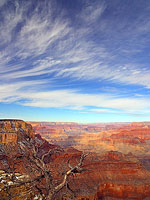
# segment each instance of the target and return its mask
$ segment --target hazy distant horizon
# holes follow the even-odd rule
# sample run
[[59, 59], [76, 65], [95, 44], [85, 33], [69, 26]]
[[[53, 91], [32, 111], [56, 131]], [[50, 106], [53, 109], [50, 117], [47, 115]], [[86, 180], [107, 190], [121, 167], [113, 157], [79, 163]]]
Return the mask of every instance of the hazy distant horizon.
[[119, 124], [135, 123], [150, 123], [150, 121], [112, 121], [108, 122], [104, 121], [98, 122], [87, 122], [71, 121], [48, 121], [40, 120], [42, 121], [30, 120], [26, 120], [18, 118], [0, 118], [0, 120], [22, 120], [26, 122], [39, 123], [64, 123], [68, 124], [66, 123], [82, 124], [113, 124], [117, 123], [115, 124], [119, 123], [117, 124], [121, 123]]

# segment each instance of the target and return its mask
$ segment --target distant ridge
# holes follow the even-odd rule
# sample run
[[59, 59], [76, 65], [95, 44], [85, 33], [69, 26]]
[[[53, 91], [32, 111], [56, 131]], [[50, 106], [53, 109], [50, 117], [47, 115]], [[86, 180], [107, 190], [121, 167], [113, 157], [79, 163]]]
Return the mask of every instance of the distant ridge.
[[24, 120], [18, 119], [0, 119], [0, 121], [22, 121]]

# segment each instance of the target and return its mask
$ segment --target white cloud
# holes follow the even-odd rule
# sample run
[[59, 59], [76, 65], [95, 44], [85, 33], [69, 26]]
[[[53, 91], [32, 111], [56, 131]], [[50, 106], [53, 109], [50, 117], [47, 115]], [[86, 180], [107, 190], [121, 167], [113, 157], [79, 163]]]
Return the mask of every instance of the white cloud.
[[3, 44], [11, 42], [13, 35], [13, 31], [15, 27], [16, 29], [17, 24], [21, 22], [23, 18], [22, 19], [23, 15], [23, 10], [22, 8], [18, 9], [18, 4], [15, 9], [15, 11], [14, 11], [10, 9], [9, 9], [7, 13], [3, 12], [4, 21], [5, 22], [1, 23], [0, 40], [0, 44]]
[[145, 117], [149, 117], [150, 113], [149, 99], [127, 98], [118, 98], [112, 99], [115, 97], [111, 97], [106, 95], [97, 95], [81, 94], [71, 91], [56, 91], [50, 92], [51, 91], [44, 93], [38, 93], [28, 94], [28, 96], [23, 94], [21, 98], [25, 98], [27, 101], [23, 103], [22, 104], [22, 105], [35, 107], [43, 107], [47, 108], [51, 107], [58, 108], [62, 108], [73, 109], [82, 111], [87, 110], [87, 106], [93, 107], [97, 106], [97, 109], [88, 109], [89, 112], [99, 113], [114, 114], [125, 116]]
[[59, 72], [60, 75], [69, 76], [80, 79], [87, 79], [85, 80], [93, 79], [97, 79], [109, 81], [125, 84], [131, 84], [140, 85], [144, 86], [149, 87], [150, 83], [150, 78], [149, 80], [150, 75], [150, 71], [149, 69], [143, 70], [142, 68], [140, 69], [136, 67], [137, 66], [131, 64], [128, 68], [124, 68], [123, 70], [121, 66], [111, 66], [111, 64], [105, 64], [102, 59], [102, 63], [100, 62], [91, 62], [91, 60], [86, 60], [84, 63], [78, 64], [78, 67], [71, 68], [67, 69], [65, 69]]
[[[24, 15], [31, 5], [25, 3], [23, 8], [20, 3], [15, 5], [15, 9], [9, 10], [5, 13], [0, 34], [0, 41], [2, 45], [7, 44], [0, 55], [0, 73], [1, 79], [0, 94], [0, 102], [15, 102], [19, 103], [23, 100], [21, 104], [28, 106], [45, 107], [64, 107], [72, 109], [82, 109], [88, 106], [102, 107], [101, 111], [107, 112], [106, 108], [117, 109], [127, 112], [144, 112], [150, 109], [148, 97], [140, 96], [122, 98], [118, 96], [105, 94], [87, 94], [74, 90], [61, 90], [51, 91], [49, 90], [41, 92], [41, 83], [46, 87], [47, 83], [43, 81], [44, 75], [50, 74], [52, 78], [64, 78], [68, 77], [77, 80], [81, 79], [84, 80], [98, 79], [117, 83], [142, 85], [149, 89], [150, 83], [150, 71], [148, 66], [144, 67], [136, 64], [130, 63], [120, 64], [117, 53], [109, 49], [109, 44], [111, 47], [111, 38], [107, 38], [108, 41], [102, 41], [97, 44], [92, 37], [92, 31], [98, 31], [97, 34], [100, 34], [98, 26], [102, 22], [102, 16], [105, 10], [105, 5], [100, 5], [92, 4], [86, 5], [77, 18], [85, 26], [75, 27], [71, 24], [71, 20], [67, 18], [61, 12], [57, 17], [53, 17], [54, 8], [51, 6], [48, 7], [49, 12], [41, 15], [37, 12], [39, 4], [30, 17]], [[22, 81], [19, 79], [26, 78], [31, 79], [32, 76], [38, 81]], [[126, 50], [126, 54], [130, 53], [128, 46], [123, 48], [122, 52]], [[137, 49], [132, 49], [132, 53], [138, 53]], [[4, 1], [0, 1], [2, 6]], [[119, 88], [115, 93], [119, 93]], [[15, 33], [16, 27], [19, 27]], [[43, 11], [46, 8], [42, 7]], [[99, 21], [98, 25], [95, 22]], [[40, 80], [42, 75], [42, 80]]]
[[106, 7], [104, 4], [98, 4], [98, 5], [95, 3], [93, 1], [91, 5], [91, 2], [86, 4], [85, 5], [81, 13], [80, 15], [79, 13], [80, 21], [81, 19], [89, 25], [91, 25], [91, 24], [96, 22], [96, 20], [98, 20], [100, 18], [104, 11]]
[[[2, 80], [9, 78], [10, 79], [43, 75], [48, 73], [51, 74], [55, 72], [56, 76], [61, 78], [64, 77], [72, 77], [78, 79], [87, 79], [85, 80], [95, 79], [106, 80], [119, 83], [142, 85], [148, 87], [150, 84], [150, 78], [149, 80], [150, 73], [149, 69], [143, 69], [143, 67], [132, 64], [124, 64], [123, 66], [118, 64], [111, 64], [116, 58], [111, 51], [102, 44], [98, 45], [91, 40], [88, 40], [88, 35], [92, 32], [86, 23], [83, 29], [83, 26], [76, 30], [70, 24], [69, 19], [63, 17], [63, 13], [59, 13], [60, 15], [54, 20], [52, 16], [54, 8], [49, 5], [49, 12], [41, 15], [36, 11], [29, 17], [24, 16], [25, 11], [29, 8], [30, 4], [25, 4], [24, 7], [16, 3], [16, 9], [13, 11], [5, 13], [5, 18], [1, 32], [1, 42], [3, 43], [11, 41], [13, 36], [12, 32], [20, 22], [24, 23], [21, 29], [16, 36], [15, 43], [11, 43], [2, 53], [0, 57], [0, 64], [1, 73], [6, 73], [1, 75]], [[94, 22], [101, 17], [106, 7], [104, 4], [91, 4], [87, 4], [78, 17], [88, 21], [89, 23]], [[26, 61], [31, 57], [36, 58], [40, 55], [46, 53], [46, 57], [41, 58], [41, 60], [37, 59], [36, 64], [31, 62], [27, 65]], [[15, 62], [15, 58], [19, 59], [20, 65], [15, 64], [11, 65], [6, 64], [11, 61]], [[45, 9], [44, 4], [42, 9]], [[36, 6], [39, 8], [40, 4]]]
[[143, 112], [147, 110], [149, 110], [150, 112], [149, 99], [145, 98], [121, 98], [119, 97], [106, 94], [97, 95], [87, 94], [83, 94], [76, 91], [70, 90], [57, 90], [53, 91], [43, 92], [38, 92], [30, 94], [31, 93], [20, 94], [21, 97], [29, 100], [25, 103], [22, 104], [29, 106], [44, 107], [61, 107], [72, 108], [72, 109], [75, 107], [84, 108], [88, 106], [101, 107], [107, 109], [107, 108], [112, 109], [119, 109], [125, 112]]
[[[24, 81], [16, 83], [1, 85], [0, 88], [1, 97], [0, 98], [0, 102], [15, 102], [26, 106], [41, 107], [52, 107], [59, 108], [78, 109], [82, 110], [87, 109], [85, 108], [89, 106], [92, 107], [96, 107], [98, 108], [93, 111], [113, 112], [114, 111], [110, 111], [110, 109], [116, 109], [121, 111], [122, 112], [128, 112], [133, 113], [142, 112], [142, 113], [150, 111], [150, 107], [149, 102], [150, 98], [139, 97], [129, 98], [121, 97], [113, 95], [103, 94], [84, 94], [74, 90], [64, 90], [40, 91], [40, 87], [42, 90], [42, 83], [44, 86], [45, 82], [45, 81], [28, 81], [22, 82]], [[19, 101], [22, 100], [21, 102]]]
[[30, 90], [31, 95], [32, 93], [34, 88], [34, 92], [36, 87], [37, 89], [37, 86], [39, 91], [42, 86], [42, 85], [46, 83], [46, 81], [45, 80], [41, 81], [43, 80], [38, 81], [36, 80], [34, 81], [24, 81], [12, 83], [2, 84], [0, 87], [0, 102], [14, 102], [20, 100], [21, 100], [21, 92], [25, 90], [26, 92], [29, 88]]
[[150, 86], [147, 86], [144, 88], [149, 89], [150, 89]]
[[102, 114], [114, 114], [118, 116], [125, 116], [140, 117], [150, 117], [150, 111], [148, 111], [148, 114], [145, 110], [144, 113], [142, 109], [142, 112], [139, 111], [134, 113], [126, 111], [125, 112], [120, 110], [121, 111], [117, 110], [107, 109], [103, 109], [99, 108], [101, 109], [93, 109], [86, 111], [81, 111], [81, 113], [87, 113]]
[[33, 15], [33, 17], [26, 22], [26, 24], [21, 31], [20, 36], [16, 45], [16, 47], [18, 47], [20, 48], [20, 52], [18, 54], [19, 57], [27, 58], [26, 57], [32, 55], [30, 54], [37, 55], [44, 53], [49, 46], [58, 39], [62, 38], [63, 37], [67, 34], [69, 30], [67, 26], [67, 22], [59, 20], [53, 21], [49, 21], [53, 19], [47, 17], [45, 20], [44, 18], [44, 20], [39, 17], [39, 15]]
[[[63, 19], [63, 18], [60, 12], [58, 17], [53, 21], [51, 14], [53, 13], [53, 9], [50, 5], [48, 16], [46, 12], [43, 18], [38, 12], [34, 11], [29, 19], [25, 14], [30, 7], [30, 4], [26, 2], [23, 6], [15, 1], [14, 3], [15, 9], [7, 10], [3, 13], [4, 20], [2, 24], [1, 22], [0, 41], [1, 45], [7, 44], [3, 50], [0, 55], [0, 66], [1, 72], [0, 70], [2, 80], [19, 78], [23, 77], [38, 76], [44, 74], [51, 73], [50, 67], [61, 62], [57, 59], [55, 60], [51, 55], [45, 56], [40, 61], [39, 57], [36, 61], [36, 65], [31, 59], [30, 64], [27, 59], [32, 58], [34, 59], [42, 54], [47, 53], [47, 48], [50, 48], [50, 54], [52, 53], [51, 45], [67, 35], [69, 28], [67, 20]], [[43, 11], [45, 9], [44, 4], [42, 6]], [[39, 6], [37, 3], [37, 7]]]

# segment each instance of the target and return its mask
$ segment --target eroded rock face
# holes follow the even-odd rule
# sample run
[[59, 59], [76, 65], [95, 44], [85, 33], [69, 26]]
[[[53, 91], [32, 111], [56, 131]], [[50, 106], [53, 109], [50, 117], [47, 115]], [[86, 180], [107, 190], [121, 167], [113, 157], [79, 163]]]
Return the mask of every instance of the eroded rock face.
[[146, 184], [135, 185], [127, 184], [117, 184], [109, 182], [101, 184], [100, 184], [96, 197], [96, 199], [103, 199], [108, 196], [109, 197], [123, 199], [132, 199], [141, 200], [147, 198], [145, 197], [150, 197], [150, 185]]
[[[148, 192], [150, 188], [150, 172], [144, 169], [139, 160], [134, 157], [131, 153], [126, 155], [119, 152], [114, 151], [110, 151], [102, 155], [98, 155], [94, 153], [89, 154], [85, 160], [83, 166], [83, 173], [76, 173], [73, 177], [69, 177], [68, 182], [69, 186], [76, 196], [76, 199], [81, 200], [96, 200], [100, 199], [107, 200], [105, 199], [113, 200], [134, 199], [141, 200], [145, 197], [150, 198], [150, 193]], [[60, 180], [59, 174], [62, 171], [63, 174], [63, 169], [67, 168], [67, 161], [70, 160], [71, 166], [74, 166], [80, 158], [82, 152], [76, 151], [68, 151], [68, 148], [67, 151], [63, 152], [59, 155], [57, 155], [53, 161], [53, 165], [59, 170], [58, 176], [56, 171], [53, 175], [57, 178], [54, 178]], [[59, 197], [64, 194], [61, 190], [58, 195]]]
[[34, 137], [34, 132], [31, 125], [21, 120], [10, 120], [12, 119], [8, 120], [8, 119], [6, 120], [0, 120], [0, 143], [17, 143], [17, 141], [21, 140], [22, 134], [23, 132], [24, 136], [25, 136], [25, 135], [29, 137]]
[[[145, 198], [150, 198], [150, 171], [145, 169], [140, 161], [131, 153], [126, 154], [116, 151], [109, 151], [102, 154], [90, 153], [84, 161], [82, 168], [82, 173], [78, 173], [78, 171], [73, 175], [68, 178], [68, 184], [73, 193], [70, 192], [66, 193], [66, 186], [57, 194], [56, 199], [73, 199], [73, 195], [74, 193], [74, 199], [83, 200], [110, 199], [108, 200], [125, 199], [134, 199], [141, 200]], [[43, 155], [46, 154], [44, 161], [48, 168], [51, 172], [54, 184], [56, 185], [62, 181], [65, 172], [70, 169], [69, 167], [68, 160], [72, 167], [76, 165], [79, 162], [82, 152], [71, 147], [65, 149], [58, 147], [60, 146], [53, 145], [44, 140], [40, 135], [35, 135], [35, 137], [31, 126], [20, 120], [0, 120], [0, 134], [8, 135], [12, 133], [13, 137], [16, 133], [17, 138], [16, 141], [10, 137], [6, 137], [7, 142], [3, 140], [0, 145], [0, 169], [8, 173], [15, 170], [15, 173], [25, 174], [31, 177], [35, 175], [35, 172], [31, 170], [33, 167], [27, 168], [31, 165], [30, 161], [26, 155], [30, 155], [33, 159], [32, 152], [33, 154], [29, 138], [33, 138], [34, 142], [38, 148], [38, 152], [37, 154], [38, 158], [42, 158]], [[22, 144], [26, 145], [26, 152], [22, 150], [18, 144]], [[42, 188], [44, 184], [44, 179], [38, 183]]]

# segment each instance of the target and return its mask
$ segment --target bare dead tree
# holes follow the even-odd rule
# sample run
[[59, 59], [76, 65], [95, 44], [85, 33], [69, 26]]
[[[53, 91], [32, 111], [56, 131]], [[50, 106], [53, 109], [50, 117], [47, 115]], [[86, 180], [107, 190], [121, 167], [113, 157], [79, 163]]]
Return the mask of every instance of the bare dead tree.
[[[39, 158], [38, 154], [39, 148], [44, 144], [37, 145], [34, 140], [31, 140], [30, 143], [30, 148], [28, 148], [23, 142], [19, 143], [19, 146], [22, 151], [23, 156], [27, 158], [31, 164], [31, 168], [33, 169], [34, 168], [37, 172], [38, 170], [38, 176], [36, 175], [33, 177], [29, 177], [26, 179], [22, 180], [18, 180], [14, 172], [12, 173], [11, 180], [14, 183], [11, 185], [6, 184], [3, 188], [2, 190], [6, 191], [12, 187], [19, 187], [22, 185], [29, 185], [30, 183], [30, 190], [27, 192], [31, 192], [31, 188], [32, 186], [32, 191], [36, 191], [42, 198], [44, 200], [52, 200], [54, 199], [56, 194], [65, 186], [69, 189], [68, 182], [68, 177], [73, 174], [78, 173], [76, 172], [81, 173], [83, 170], [82, 166], [84, 160], [88, 154], [81, 154], [80, 159], [74, 167], [72, 167], [70, 163], [70, 158], [68, 161], [68, 166], [69, 170], [65, 170], [67, 171], [63, 174], [63, 177], [61, 183], [57, 184], [58, 185], [53, 184], [53, 179], [51, 171], [48, 169], [47, 165], [44, 161], [45, 157], [52, 154], [60, 151], [60, 150], [56, 148], [52, 149], [45, 153]], [[40, 187], [38, 187], [38, 183], [43, 179], [45, 180], [45, 184], [43, 188]], [[47, 192], [43, 193], [43, 189]], [[29, 153], [29, 150], [30, 149], [30, 153], [31, 151], [32, 153], [33, 154]], [[13, 164], [13, 168], [15, 167]]]
[[53, 187], [51, 191], [49, 191], [49, 193], [47, 197], [47, 200], [49, 200], [53, 199], [53, 196], [62, 189], [66, 184], [67, 187], [67, 180], [70, 175], [76, 173], [78, 170], [78, 173], [81, 173], [83, 169], [81, 167], [83, 163], [84, 160], [88, 154], [82, 154], [80, 158], [80, 160], [78, 164], [73, 167], [71, 166], [69, 162], [70, 160], [68, 161], [69, 167], [70, 169], [64, 174], [63, 181], [59, 184], [57, 186]]

